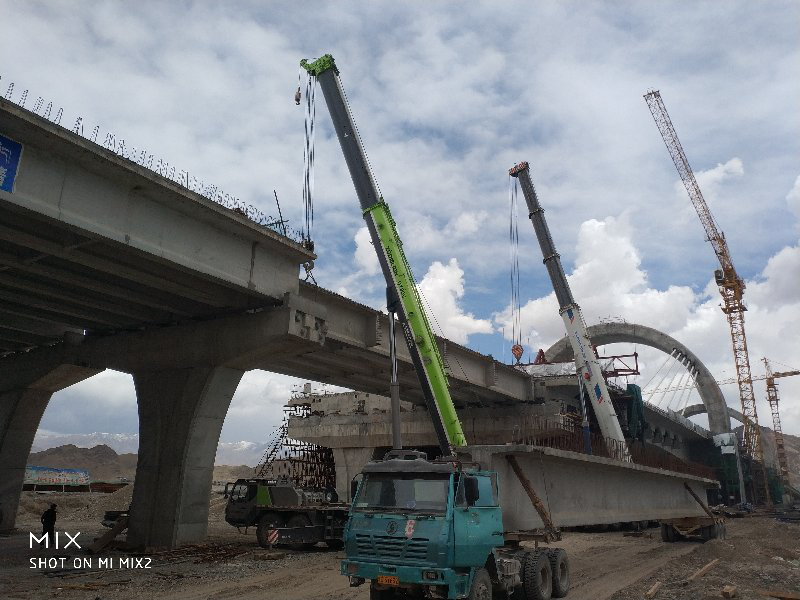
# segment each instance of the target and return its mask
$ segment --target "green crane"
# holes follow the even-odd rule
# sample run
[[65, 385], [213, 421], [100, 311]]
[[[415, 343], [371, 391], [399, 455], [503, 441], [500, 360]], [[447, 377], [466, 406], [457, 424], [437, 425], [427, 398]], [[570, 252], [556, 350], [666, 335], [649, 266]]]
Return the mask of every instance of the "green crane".
[[[357, 194], [365, 221], [387, 285], [387, 306], [391, 316], [397, 314], [434, 426], [439, 446], [444, 456], [452, 455], [454, 447], [463, 447], [467, 443], [450, 394], [444, 363], [422, 303], [393, 218], [388, 205], [379, 192], [343, 90], [334, 59], [329, 53], [312, 62], [301, 60], [301, 66], [319, 82]], [[390, 335], [395, 335], [392, 325]]]

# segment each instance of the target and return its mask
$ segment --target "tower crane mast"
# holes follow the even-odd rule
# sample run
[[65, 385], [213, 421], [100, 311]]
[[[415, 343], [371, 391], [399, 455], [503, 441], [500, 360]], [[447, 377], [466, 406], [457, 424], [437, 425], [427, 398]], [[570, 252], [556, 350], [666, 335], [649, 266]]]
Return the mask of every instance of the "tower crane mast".
[[[704, 198], [674, 128], [659, 91], [655, 90], [647, 93], [644, 97], [666, 146], [703, 226], [722, 269], [715, 270], [715, 279], [723, 300], [722, 310], [726, 315], [730, 329], [744, 425], [743, 437], [745, 450], [753, 459], [763, 464], [763, 452], [750, 366], [745, 329], [744, 316], [746, 309], [743, 299], [745, 284], [738, 274], [733, 264], [724, 234], [720, 231]], [[770, 502], [765, 468], [763, 481], [766, 503]]]
[[787, 371], [781, 372], [773, 372], [766, 356], [763, 360], [765, 366], [767, 398], [769, 402], [772, 414], [777, 457], [781, 480], [785, 485], [789, 485], [788, 468], [788, 464], [783, 437], [779, 413], [779, 396], [775, 379], [789, 376], [800, 375], [800, 370]]

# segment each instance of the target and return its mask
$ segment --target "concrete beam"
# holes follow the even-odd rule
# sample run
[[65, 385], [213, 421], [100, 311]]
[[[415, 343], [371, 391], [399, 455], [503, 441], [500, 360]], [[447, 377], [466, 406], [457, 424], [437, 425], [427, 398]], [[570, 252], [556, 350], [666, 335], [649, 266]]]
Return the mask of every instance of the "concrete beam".
[[169, 265], [178, 265], [227, 286], [278, 298], [286, 292], [297, 292], [297, 266], [315, 256], [299, 244], [149, 170], [7, 101], [0, 99], [0, 132], [23, 144], [23, 153], [13, 195], [0, 191], [0, 204], [14, 205], [37, 213], [71, 228], [143, 253]]
[[480, 463], [483, 468], [497, 471], [503, 512], [503, 524], [505, 531], [540, 529], [543, 524], [505, 457], [510, 454], [516, 457], [523, 471], [539, 495], [545, 502], [555, 524], [560, 527], [667, 519], [706, 515], [684, 487], [685, 481], [701, 499], [706, 497], [706, 489], [718, 488], [718, 483], [705, 479], [600, 457], [541, 447], [504, 445], [506, 446], [471, 446], [466, 449], [467, 457]]
[[[345, 354], [354, 371], [369, 370], [363, 362], [373, 363], [377, 358], [386, 366], [378, 372], [373, 370], [373, 376], [359, 381], [358, 386], [350, 385], [334, 372], [327, 375], [326, 381], [368, 392], [386, 394], [388, 386], [385, 374], [389, 364], [388, 329], [388, 315], [350, 300], [327, 290], [301, 282], [299, 295], [325, 306], [328, 344], [318, 352], [323, 354], [334, 348], [337, 354]], [[528, 374], [444, 338], [436, 337], [447, 368], [455, 402], [460, 405], [529, 402], [533, 400], [533, 380]], [[419, 404], [425, 404], [421, 391], [413, 376], [402, 388], [403, 399]], [[398, 343], [398, 361], [407, 368], [411, 368], [411, 358], [404, 343]], [[397, 331], [399, 341], [403, 339], [399, 325]]]
[[14, 378], [8, 377], [9, 373], [0, 371], [0, 532], [14, 529], [20, 494], [22, 490], [26, 466], [33, 440], [43, 414], [53, 393], [94, 375], [98, 370], [78, 365], [58, 364], [41, 364], [37, 367], [16, 373]]
[[210, 488], [213, 474], [213, 466], [221, 429], [231, 400], [244, 371], [220, 367], [214, 368], [188, 368], [133, 372], [140, 417], [140, 442], [133, 499], [127, 540], [130, 546], [149, 548], [171, 547], [204, 539], [207, 533]]
[[[335, 449], [356, 447], [373, 448], [392, 447], [391, 416], [390, 412], [367, 412], [363, 414], [329, 414], [290, 418], [288, 434], [291, 438]], [[564, 432], [563, 427], [557, 427], [563, 418], [558, 412], [558, 406], [552, 405], [528, 405], [513, 407], [462, 408], [458, 413], [465, 435], [470, 444], [501, 444], [537, 434], [544, 434], [545, 420], [552, 428], [551, 434], [556, 435]], [[402, 436], [405, 445], [409, 447], [436, 447], [437, 441], [430, 416], [425, 408], [416, 406], [413, 411], [403, 411], [401, 417]]]

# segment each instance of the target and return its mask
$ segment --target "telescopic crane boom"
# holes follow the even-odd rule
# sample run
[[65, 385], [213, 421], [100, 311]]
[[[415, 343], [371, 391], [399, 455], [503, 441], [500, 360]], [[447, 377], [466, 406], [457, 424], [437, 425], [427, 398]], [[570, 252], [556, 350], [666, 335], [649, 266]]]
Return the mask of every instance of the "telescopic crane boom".
[[312, 62], [301, 60], [301, 66], [319, 82], [357, 194], [365, 221], [387, 285], [388, 310], [397, 314], [432, 420], [442, 454], [449, 457], [454, 447], [465, 446], [467, 442], [450, 395], [444, 363], [423, 306], [388, 205], [379, 192], [340, 81], [339, 72], [332, 56], [328, 54]]
[[[704, 198], [683, 150], [659, 91], [655, 90], [647, 93], [644, 97], [682, 181], [694, 206], [720, 264], [721, 269], [715, 271], [715, 279], [723, 299], [722, 311], [726, 314], [730, 329], [744, 424], [743, 440], [746, 452], [758, 462], [764, 463], [760, 428], [758, 422], [744, 323], [744, 313], [746, 309], [743, 299], [745, 284], [734, 267], [724, 234], [720, 231]], [[770, 503], [765, 466], [763, 482], [766, 503]]]
[[533, 184], [530, 176], [529, 163], [522, 162], [509, 170], [509, 175], [518, 179], [529, 211], [529, 217], [532, 222], [543, 256], [543, 261], [551, 280], [574, 354], [578, 373], [590, 399], [603, 436], [619, 443], [623, 450], [623, 456], [628, 457], [627, 445], [596, 356], [579, 306], [574, 300], [558, 254], [556, 250]]

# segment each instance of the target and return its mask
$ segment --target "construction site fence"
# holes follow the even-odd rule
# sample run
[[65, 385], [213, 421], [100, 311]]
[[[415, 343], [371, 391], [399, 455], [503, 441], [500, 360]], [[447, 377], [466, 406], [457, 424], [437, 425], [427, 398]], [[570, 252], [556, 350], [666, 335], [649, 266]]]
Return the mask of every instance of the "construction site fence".
[[587, 449], [581, 424], [569, 417], [563, 415], [557, 418], [541, 418], [537, 417], [524, 419], [519, 430], [523, 434], [513, 441], [519, 443], [587, 454], [626, 462], [626, 452], [634, 464], [716, 480], [717, 477], [713, 469], [704, 465], [683, 460], [664, 449], [638, 440], [632, 440], [625, 443], [593, 433], [589, 433], [590, 453]]

